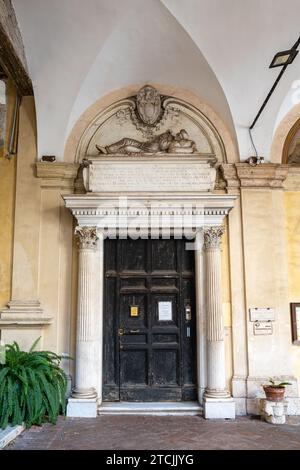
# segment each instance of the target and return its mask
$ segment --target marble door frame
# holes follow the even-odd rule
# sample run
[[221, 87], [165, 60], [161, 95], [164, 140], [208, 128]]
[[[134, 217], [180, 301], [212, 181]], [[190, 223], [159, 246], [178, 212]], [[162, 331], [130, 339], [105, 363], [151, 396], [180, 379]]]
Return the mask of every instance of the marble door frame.
[[[107, 235], [115, 237], [118, 233], [124, 236], [122, 224], [112, 226], [111, 219], [107, 220], [107, 213], [111, 218], [114, 214], [110, 202], [102, 197], [81, 194], [65, 196], [65, 202], [79, 223], [75, 230], [79, 254], [76, 348], [76, 362], [75, 385], [68, 403], [68, 416], [96, 416], [98, 408], [102, 402], [103, 320], [104, 256], [104, 239]], [[234, 418], [235, 414], [234, 402], [225, 386], [225, 369], [224, 330], [222, 316], [221, 279], [221, 255], [220, 248], [224, 219], [233, 206], [235, 197], [227, 195], [204, 195], [197, 198], [201, 203], [201, 222], [193, 230], [186, 227], [185, 233], [190, 230], [194, 234], [195, 254], [195, 274], [197, 329], [197, 382], [199, 403], [203, 405], [204, 417], [209, 418]], [[140, 218], [141, 235], [149, 232], [148, 220], [139, 210], [135, 215], [131, 209], [123, 212], [129, 219], [134, 215]], [[171, 221], [168, 230], [173, 231], [179, 229], [177, 214], [174, 208], [174, 200], [169, 201]], [[176, 203], [182, 216], [182, 205], [176, 199]], [[147, 211], [150, 216], [153, 208]], [[106, 218], [104, 230], [103, 218]]]

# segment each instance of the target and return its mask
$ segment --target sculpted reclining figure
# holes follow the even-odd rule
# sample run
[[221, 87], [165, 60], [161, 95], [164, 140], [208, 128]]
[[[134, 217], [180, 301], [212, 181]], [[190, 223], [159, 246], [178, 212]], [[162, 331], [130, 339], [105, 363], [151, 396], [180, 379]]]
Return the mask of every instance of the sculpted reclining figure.
[[183, 153], [190, 154], [197, 151], [196, 146], [194, 141], [190, 140], [186, 130], [182, 129], [175, 135], [169, 130], [157, 136], [152, 140], [148, 142], [141, 142], [131, 138], [124, 138], [117, 142], [104, 147], [96, 145], [96, 147], [100, 154], [128, 154], [142, 153], [151, 154], [174, 153], [182, 154]]

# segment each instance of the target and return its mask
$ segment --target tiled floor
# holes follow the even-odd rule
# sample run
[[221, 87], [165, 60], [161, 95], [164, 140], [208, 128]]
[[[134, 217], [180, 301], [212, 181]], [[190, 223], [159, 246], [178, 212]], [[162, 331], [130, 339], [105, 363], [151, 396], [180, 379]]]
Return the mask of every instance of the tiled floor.
[[208, 421], [198, 416], [101, 416], [95, 419], [69, 418], [60, 418], [55, 426], [47, 424], [41, 427], [34, 427], [26, 431], [7, 447], [8, 450], [13, 449], [19, 450], [26, 449], [60, 449], [64, 450], [79, 449], [134, 450], [171, 450], [182, 449], [186, 450], [219, 449], [268, 449], [300, 449], [300, 417], [290, 417], [285, 425], [274, 425], [268, 424], [255, 417], [240, 417], [233, 421], [226, 420]]

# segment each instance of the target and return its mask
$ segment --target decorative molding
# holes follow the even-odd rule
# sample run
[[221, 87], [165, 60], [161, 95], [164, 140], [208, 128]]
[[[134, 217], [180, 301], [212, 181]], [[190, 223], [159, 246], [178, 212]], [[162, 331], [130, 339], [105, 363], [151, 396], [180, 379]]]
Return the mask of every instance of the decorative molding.
[[225, 180], [226, 184], [226, 189], [227, 193], [239, 193], [240, 183], [239, 178], [238, 180], [237, 170], [235, 164], [224, 164], [220, 165], [220, 171], [224, 180]]
[[36, 176], [41, 179], [41, 187], [46, 188], [73, 188], [76, 183], [78, 172], [80, 165], [77, 163], [51, 162], [36, 162]]
[[289, 172], [289, 165], [266, 163], [256, 166], [252, 166], [246, 163], [238, 163], [234, 164], [222, 164], [221, 169], [224, 178], [227, 184], [227, 193], [235, 193], [241, 188], [254, 189], [263, 188], [278, 189], [282, 189]]
[[97, 234], [97, 227], [95, 226], [91, 227], [85, 226], [77, 226], [75, 229], [75, 237], [76, 237], [79, 249], [95, 249], [97, 246], [98, 235]]
[[284, 182], [284, 189], [287, 191], [300, 191], [300, 164], [299, 166], [291, 165], [289, 168], [288, 175], [285, 181]]
[[219, 226], [215, 227], [210, 227], [206, 228], [203, 230], [204, 240], [204, 246], [205, 250], [216, 249], [220, 249], [221, 240], [222, 236], [225, 232], [225, 227], [223, 226]]
[[17, 325], [20, 327], [40, 326], [44, 326], [48, 325], [52, 322], [53, 318], [50, 316], [44, 314], [39, 301], [29, 301], [13, 300], [8, 303], [7, 308], [0, 310], [0, 328], [5, 328], [3, 327], [12, 328]]
[[214, 191], [222, 191], [226, 190], [227, 184], [225, 179], [223, 173], [222, 169], [220, 165], [219, 165], [215, 167], [216, 169], [216, 177]]
[[40, 178], [51, 179], [49, 178], [62, 179], [76, 179], [78, 171], [80, 165], [77, 163], [52, 162], [51, 162], [37, 162], [36, 165], [37, 173], [37, 177]]
[[[224, 218], [233, 207], [236, 196], [232, 195], [217, 195], [213, 194], [194, 196], [163, 195], [156, 197], [150, 195], [127, 197], [123, 194], [120, 199], [114, 194], [97, 194], [67, 195], [63, 196], [66, 205], [71, 211], [80, 226], [96, 227], [100, 229], [114, 233], [121, 227], [139, 227], [141, 231], [160, 227], [162, 217], [168, 218], [168, 229], [185, 228], [183, 229], [201, 228], [205, 226], [221, 225]], [[123, 225], [126, 219], [127, 226]]]
[[285, 140], [283, 148], [282, 157], [282, 163], [284, 164], [288, 164], [289, 158], [289, 153], [290, 147], [295, 136], [297, 132], [300, 128], [300, 118], [296, 120], [296, 121], [291, 128], [288, 133]]
[[287, 176], [289, 167], [288, 165], [274, 164], [271, 163], [263, 164], [253, 167], [243, 163], [235, 164], [241, 188], [260, 188], [283, 189], [283, 183]]

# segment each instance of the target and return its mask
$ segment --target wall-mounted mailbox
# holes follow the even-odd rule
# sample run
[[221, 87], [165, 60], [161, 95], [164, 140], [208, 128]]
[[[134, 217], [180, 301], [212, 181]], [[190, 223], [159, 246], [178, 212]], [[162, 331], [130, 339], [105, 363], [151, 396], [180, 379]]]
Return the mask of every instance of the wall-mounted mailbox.
[[275, 310], [272, 308], [251, 308], [249, 309], [250, 317], [250, 321], [255, 322], [262, 322], [275, 321]]

